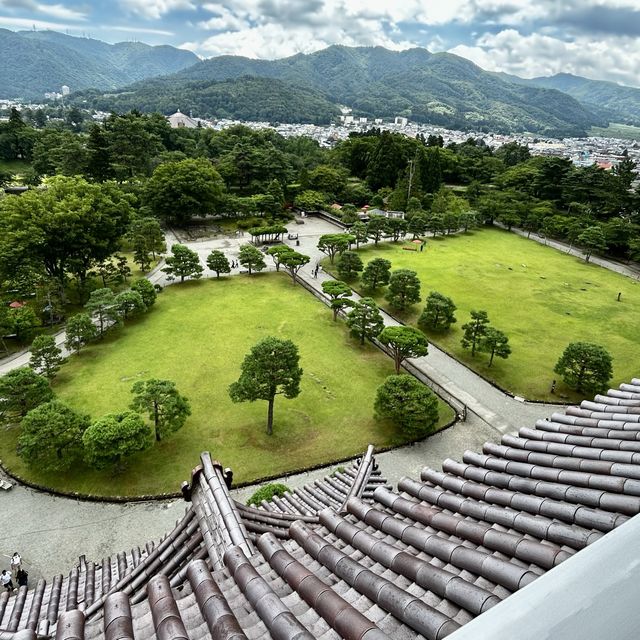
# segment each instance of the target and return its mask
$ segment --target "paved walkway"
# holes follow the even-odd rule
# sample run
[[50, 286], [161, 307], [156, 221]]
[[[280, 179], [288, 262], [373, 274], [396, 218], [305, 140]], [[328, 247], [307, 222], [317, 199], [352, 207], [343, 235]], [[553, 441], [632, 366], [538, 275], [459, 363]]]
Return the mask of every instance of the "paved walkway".
[[[5, 526], [0, 534], [0, 568], [3, 555], [9, 556], [16, 550], [20, 551], [33, 578], [67, 570], [82, 553], [93, 560], [142, 544], [150, 539], [158, 539], [171, 529], [184, 510], [185, 504], [180, 500], [164, 502], [116, 504], [93, 503], [55, 497], [17, 485], [11, 491], [0, 493], [0, 512]], [[486, 440], [498, 441], [502, 434], [533, 423], [537, 419], [549, 416], [557, 406], [519, 402], [496, 389], [467, 368], [431, 344], [429, 356], [413, 361], [418, 368], [470, 408], [468, 420], [420, 443], [377, 456], [382, 471], [394, 485], [403, 475], [417, 477], [422, 466], [429, 465], [439, 469], [441, 461], [448, 457], [460, 459], [466, 449], [479, 451]], [[324, 233], [336, 233], [335, 226], [322, 220], [307, 218], [305, 225], [291, 227], [299, 234], [300, 246], [287, 240], [294, 248], [312, 257], [311, 263], [300, 272], [306, 282], [317, 288], [328, 275], [321, 272], [317, 280], [310, 273], [317, 261], [324, 257], [316, 248], [318, 237]], [[247, 242], [248, 237], [238, 236], [186, 243], [198, 252], [203, 265], [212, 248], [223, 249], [229, 258], [236, 258], [241, 245]], [[296, 487], [330, 472], [330, 468], [283, 479], [289, 486]], [[0, 374], [28, 363], [29, 354], [25, 353], [0, 363]], [[160, 267], [148, 276], [152, 282], [164, 285], [168, 282]], [[236, 492], [239, 499], [245, 499], [255, 488]], [[167, 240], [169, 247], [178, 240], [168, 233]], [[55, 336], [58, 343], [64, 343], [64, 331]], [[395, 324], [394, 320], [386, 315], [385, 322]], [[205, 278], [214, 275], [205, 268]]]

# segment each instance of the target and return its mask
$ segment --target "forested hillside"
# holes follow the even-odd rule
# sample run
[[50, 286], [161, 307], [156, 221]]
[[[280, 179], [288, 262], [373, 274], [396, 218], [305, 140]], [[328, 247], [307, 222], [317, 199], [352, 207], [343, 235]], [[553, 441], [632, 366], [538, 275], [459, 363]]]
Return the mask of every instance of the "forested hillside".
[[146, 81], [142, 87], [133, 86], [127, 91], [104, 95], [97, 91], [87, 91], [73, 98], [80, 104], [90, 103], [93, 108], [123, 112], [135, 109], [150, 112], [172, 113], [179, 109], [206, 118], [228, 118], [252, 121], [301, 122], [320, 124], [329, 123], [340, 111], [318, 91], [277, 80], [252, 77], [246, 77], [242, 79], [218, 82], [198, 81], [172, 83], [159, 79]]
[[[405, 115], [418, 122], [427, 122], [458, 129], [484, 129], [502, 132], [529, 131], [547, 135], [583, 135], [591, 125], [606, 123], [572, 98], [556, 90], [519, 86], [496, 77], [463, 58], [449, 54], [432, 54], [423, 48], [394, 52], [381, 47], [359, 48], [332, 46], [324, 50], [308, 55], [301, 54], [275, 61], [256, 60], [232, 56], [224, 56], [208, 59], [169, 77], [137, 84], [113, 95], [91, 96], [91, 105], [110, 108], [131, 107], [135, 101], [146, 110], [167, 112], [165, 96], [189, 96], [197, 115], [206, 115], [194, 105], [202, 105], [208, 115], [233, 113], [238, 117], [255, 107], [235, 100], [226, 105], [219, 102], [209, 108], [207, 93], [214, 82], [230, 81], [224, 86], [231, 91], [231, 82], [249, 76], [280, 80], [299, 89], [312, 89], [322, 93], [329, 102], [351, 106], [357, 114], [372, 117], [390, 117]], [[300, 113], [293, 121], [307, 121], [307, 115]]]
[[176, 72], [197, 62], [198, 58], [191, 52], [168, 46], [153, 47], [142, 43], [124, 42], [111, 45], [94, 39], [74, 37], [52, 31], [35, 31], [15, 32], [0, 28], [0, 98], [43, 99], [44, 92], [59, 91], [63, 84], [75, 90], [93, 87], [103, 90], [112, 90], [142, 79]]

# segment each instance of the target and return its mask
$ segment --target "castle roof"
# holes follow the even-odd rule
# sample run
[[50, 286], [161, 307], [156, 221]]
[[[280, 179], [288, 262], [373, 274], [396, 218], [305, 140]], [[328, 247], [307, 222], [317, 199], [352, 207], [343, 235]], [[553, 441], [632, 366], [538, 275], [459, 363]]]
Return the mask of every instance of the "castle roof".
[[[462, 628], [471, 621], [484, 630], [474, 637], [510, 637], [494, 633], [500, 611], [512, 611], [503, 619], [511, 625], [529, 596], [536, 605], [538, 628], [547, 604], [567, 601], [565, 575], [579, 583], [585, 563], [603, 574], [602, 582], [614, 583], [618, 566], [610, 558], [626, 555], [618, 540], [629, 541], [628, 526], [639, 524], [640, 498], [640, 378], [618, 387], [503, 438], [499, 444], [486, 443], [480, 452], [466, 451], [460, 461], [445, 459], [440, 470], [425, 467], [418, 478], [403, 478], [393, 491], [378, 472], [372, 447], [349, 468], [253, 508], [236, 503], [229, 491], [222, 466], [204, 452], [183, 492], [189, 503], [184, 516], [164, 539], [95, 563], [83, 559], [67, 574], [0, 597], [0, 640], [35, 640], [38, 634], [62, 640], [129, 639], [272, 638], [276, 640], [418, 638], [469, 637]], [[590, 601], [573, 601], [573, 615], [589, 615], [585, 609], [608, 604], [598, 598], [599, 580], [590, 581]], [[627, 603], [634, 580], [624, 582], [625, 592], [609, 599]], [[614, 637], [632, 637], [617, 632], [616, 619], [607, 618]], [[535, 637], [522, 627], [519, 638]], [[610, 565], [597, 564], [608, 557]], [[628, 617], [639, 617], [627, 608]], [[608, 540], [615, 540], [615, 554]]]

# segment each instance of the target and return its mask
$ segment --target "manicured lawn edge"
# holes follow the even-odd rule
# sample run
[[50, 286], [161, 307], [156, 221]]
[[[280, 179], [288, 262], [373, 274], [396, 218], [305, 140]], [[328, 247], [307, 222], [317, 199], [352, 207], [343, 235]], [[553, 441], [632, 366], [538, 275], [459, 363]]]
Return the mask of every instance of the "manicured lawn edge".
[[[170, 493], [152, 494], [147, 494], [139, 496], [106, 496], [58, 490], [36, 483], [32, 482], [13, 472], [0, 460], [0, 470], [9, 477], [20, 484], [40, 492], [55, 496], [91, 502], [114, 503], [132, 503], [173, 500], [184, 497], [180, 491]], [[335, 465], [353, 460], [359, 456], [350, 456], [338, 459], [292, 470], [285, 475], [272, 475], [232, 485], [232, 490], [255, 486], [281, 479], [285, 479], [291, 476], [331, 467]], [[454, 418], [437, 430], [420, 439], [396, 445], [376, 448], [373, 456], [406, 447], [413, 446], [447, 430], [457, 423], [458, 419], [454, 410]]]

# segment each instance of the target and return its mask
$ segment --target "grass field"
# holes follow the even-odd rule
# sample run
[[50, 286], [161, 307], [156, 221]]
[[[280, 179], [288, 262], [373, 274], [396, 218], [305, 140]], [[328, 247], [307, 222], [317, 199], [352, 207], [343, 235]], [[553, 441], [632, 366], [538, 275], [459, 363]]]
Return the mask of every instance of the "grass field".
[[589, 136], [597, 136], [613, 138], [636, 140], [640, 140], [640, 128], [632, 125], [628, 125], [617, 123], [611, 123], [606, 127], [592, 127], [589, 131]]
[[[11, 469], [32, 480], [59, 489], [106, 495], [134, 495], [178, 490], [205, 449], [234, 471], [234, 481], [243, 482], [331, 461], [362, 452], [370, 442], [380, 447], [401, 442], [393, 426], [373, 420], [373, 402], [376, 389], [393, 370], [392, 361], [373, 347], [360, 348], [348, 335], [343, 323], [334, 324], [329, 310], [281, 273], [187, 283], [166, 288], [149, 314], [70, 359], [55, 381], [54, 390], [64, 400], [95, 417], [127, 408], [131, 398], [130, 389], [135, 380], [153, 377], [172, 379], [192, 403], [192, 415], [181, 431], [131, 460], [128, 470], [118, 475], [79, 468], [67, 474], [47, 474], [29, 469], [15, 455], [16, 430], [0, 432], [0, 456]], [[227, 394], [228, 385], [238, 377], [243, 357], [259, 338], [269, 335], [292, 339], [299, 347], [304, 372], [300, 396], [292, 401], [278, 397], [275, 406], [274, 436], [265, 434], [267, 402], [233, 404]], [[440, 425], [450, 422], [454, 412], [442, 403]]]
[[[508, 232], [495, 229], [485, 229], [480, 231], [430, 240], [422, 253], [402, 250], [403, 243], [366, 246], [360, 250], [364, 264], [375, 257], [384, 257], [392, 262], [392, 269], [407, 268], [415, 270], [421, 280], [423, 302], [433, 289], [452, 298], [457, 306], [457, 322], [448, 334], [430, 334], [431, 340], [504, 388], [530, 399], [555, 400], [562, 396], [571, 401], [579, 398], [558, 380], [556, 395], [550, 395], [550, 382], [557, 377], [553, 372], [556, 361], [568, 343], [579, 340], [600, 343], [609, 350], [614, 360], [614, 385], [640, 374], [640, 282], [631, 279]], [[468, 321], [471, 309], [487, 310], [492, 325], [509, 335], [512, 353], [506, 361], [496, 358], [491, 368], [487, 367], [488, 356], [477, 353], [474, 359], [460, 345], [461, 325]], [[424, 306], [422, 302], [401, 319], [415, 323]], [[386, 305], [382, 292], [377, 298], [380, 305]], [[618, 292], [622, 292], [622, 302], [616, 302]]]

